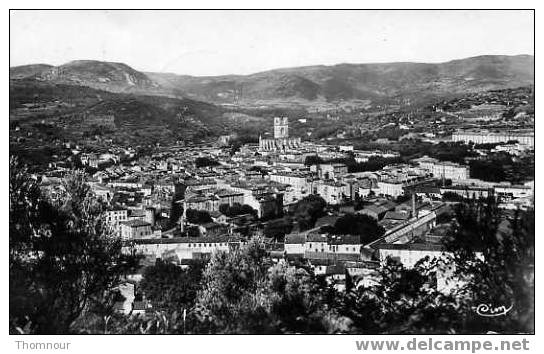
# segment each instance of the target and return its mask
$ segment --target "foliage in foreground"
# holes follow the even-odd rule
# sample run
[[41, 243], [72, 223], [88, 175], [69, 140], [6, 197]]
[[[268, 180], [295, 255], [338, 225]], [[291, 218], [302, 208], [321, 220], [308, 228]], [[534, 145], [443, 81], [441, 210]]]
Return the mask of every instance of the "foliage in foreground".
[[10, 252], [10, 333], [69, 333], [74, 322], [87, 311], [108, 312], [113, 304], [114, 294], [113, 290], [122, 275], [129, 271], [137, 264], [137, 258], [121, 254], [121, 243], [117, 238], [111, 237], [111, 232], [100, 216], [102, 212], [100, 204], [91, 196], [90, 189], [83, 181], [83, 176], [77, 172], [68, 178], [63, 186], [64, 194], [56, 201], [51, 201], [43, 197], [36, 181], [27, 174], [25, 169], [20, 167], [15, 159], [10, 160], [10, 205], [9, 228]]

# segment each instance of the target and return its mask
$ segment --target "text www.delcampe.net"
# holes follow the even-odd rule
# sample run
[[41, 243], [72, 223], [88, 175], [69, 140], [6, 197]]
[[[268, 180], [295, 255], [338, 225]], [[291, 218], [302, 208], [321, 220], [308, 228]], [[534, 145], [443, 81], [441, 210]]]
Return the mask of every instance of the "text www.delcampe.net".
[[413, 338], [409, 340], [360, 340], [356, 341], [356, 348], [360, 351], [417, 351], [425, 350], [436, 351], [469, 351], [473, 353], [480, 351], [493, 351], [516, 350], [523, 351], [529, 350], [529, 342], [527, 339], [517, 340], [499, 340], [495, 341], [491, 340], [443, 340], [430, 338], [422, 339]]

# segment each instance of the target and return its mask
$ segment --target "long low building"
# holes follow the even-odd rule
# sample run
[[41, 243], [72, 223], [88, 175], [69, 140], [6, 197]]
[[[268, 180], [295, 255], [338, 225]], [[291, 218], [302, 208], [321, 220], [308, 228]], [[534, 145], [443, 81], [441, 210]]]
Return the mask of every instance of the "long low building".
[[238, 249], [247, 243], [237, 236], [224, 235], [219, 236], [165, 238], [159, 239], [138, 239], [126, 244], [124, 248], [125, 251], [135, 250], [136, 252], [149, 257], [162, 258], [170, 258], [174, 256], [180, 261], [184, 260], [205, 259], [209, 258], [213, 253], [220, 251], [228, 252], [234, 249]]
[[518, 141], [520, 144], [534, 147], [534, 133], [528, 132], [505, 132], [475, 131], [460, 131], [452, 134], [452, 141], [457, 142], [463, 142], [467, 143], [472, 142], [477, 144], [496, 143], [505, 143], [511, 141]]
[[396, 260], [402, 263], [405, 267], [412, 268], [417, 262], [426, 257], [433, 258], [441, 257], [445, 252], [444, 246], [441, 244], [425, 243], [411, 243], [405, 244], [387, 243], [383, 242], [372, 246], [379, 251], [379, 255], [380, 261], [384, 261], [388, 257]]
[[455, 163], [447, 161], [440, 161], [437, 159], [426, 156], [413, 160], [421, 167], [429, 171], [436, 178], [442, 178], [456, 180], [465, 180], [470, 178], [470, 170], [468, 166], [462, 165]]
[[366, 254], [359, 236], [355, 235], [328, 235], [311, 232], [306, 234], [302, 233], [289, 234], [285, 236], [285, 243], [284, 247], [286, 255], [290, 255], [311, 260], [326, 261], [353, 261], [357, 261], [363, 258], [371, 258], [371, 255]]

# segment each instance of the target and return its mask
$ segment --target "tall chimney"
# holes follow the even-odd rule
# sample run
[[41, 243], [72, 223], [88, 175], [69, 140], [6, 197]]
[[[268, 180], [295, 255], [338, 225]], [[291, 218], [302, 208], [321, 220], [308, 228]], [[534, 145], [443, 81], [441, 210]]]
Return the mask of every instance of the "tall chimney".
[[417, 217], [416, 204], [416, 197], [415, 193], [412, 193], [412, 199], [411, 197], [412, 207], [412, 217]]

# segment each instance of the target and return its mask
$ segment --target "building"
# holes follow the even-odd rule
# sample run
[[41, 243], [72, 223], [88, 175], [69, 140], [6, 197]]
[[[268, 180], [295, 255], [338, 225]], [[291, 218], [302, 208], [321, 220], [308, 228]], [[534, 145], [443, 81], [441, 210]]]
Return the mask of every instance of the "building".
[[294, 233], [285, 235], [284, 248], [286, 255], [294, 255], [298, 256], [302, 258], [304, 254], [305, 250], [306, 236], [305, 234], [297, 233]]
[[220, 236], [190, 237], [164, 238], [160, 239], [138, 239], [133, 242], [131, 246], [139, 253], [154, 258], [170, 258], [173, 254], [178, 261], [187, 260], [208, 259], [213, 253], [221, 251], [225, 252], [229, 252], [234, 249], [238, 249], [246, 244], [246, 242], [235, 236], [222, 235]]
[[440, 188], [440, 193], [442, 196], [446, 193], [455, 194], [459, 196], [467, 199], [471, 199], [486, 198], [490, 195], [493, 189], [491, 188], [472, 186], [464, 186], [458, 185], [460, 186], [456, 186], [444, 187]]
[[269, 217], [273, 216], [278, 215], [283, 208], [283, 195], [280, 193], [261, 193], [259, 194], [253, 194], [249, 195], [244, 198], [245, 203], [257, 211], [257, 217], [261, 218], [265, 217]]
[[404, 189], [407, 185], [406, 183], [401, 181], [395, 180], [386, 180], [378, 182], [378, 187], [375, 192], [380, 195], [386, 196], [397, 197], [404, 194]]
[[184, 210], [192, 209], [199, 210], [204, 210], [208, 212], [218, 211], [220, 205], [225, 204], [231, 206], [235, 204], [244, 204], [244, 193], [238, 191], [226, 189], [208, 189], [201, 191], [193, 191], [189, 193], [187, 191], [184, 201]]
[[329, 163], [331, 164], [326, 164], [312, 165], [310, 168], [311, 171], [317, 173], [319, 178], [324, 179], [338, 179], [342, 177], [348, 173], [348, 169], [347, 165], [340, 163]]
[[153, 233], [152, 229], [151, 224], [142, 220], [138, 219], [126, 221], [120, 223], [120, 227], [121, 235], [122, 240], [126, 240], [145, 239], [150, 237]]
[[104, 217], [106, 222], [110, 225], [116, 229], [118, 229], [121, 222], [124, 222], [128, 220], [128, 211], [125, 209], [118, 209], [116, 210], [109, 210], [104, 213]]
[[453, 134], [452, 135], [452, 141], [459, 142], [482, 144], [491, 143], [505, 143], [511, 141], [518, 141], [520, 144], [534, 147], [534, 132], [506, 132], [508, 131], [500, 132], [492, 132], [483, 130], [481, 131], [459, 131]]
[[436, 178], [441, 178], [455, 180], [464, 180], [469, 179], [470, 175], [470, 167], [447, 161], [440, 161], [436, 159], [425, 156], [424, 157], [414, 160], [414, 162], [417, 162], [421, 168], [426, 169], [430, 173]]
[[382, 239], [388, 243], [407, 243], [414, 239], [415, 237], [420, 236], [436, 226], [436, 212], [432, 211], [421, 211], [417, 212], [417, 216], [399, 224], [386, 231]]
[[222, 235], [228, 233], [228, 225], [220, 223], [213, 222], [209, 222], [198, 226], [200, 235], [208, 237], [213, 236], [217, 236]]
[[375, 172], [377, 179], [377, 188], [374, 190], [376, 194], [385, 196], [396, 197], [404, 194], [407, 187], [413, 186], [423, 182], [428, 179], [429, 174], [425, 169], [404, 164], [400, 164], [398, 165], [392, 165], [384, 167], [382, 170]]
[[339, 262], [352, 261], [357, 261], [361, 260], [361, 254], [363, 246], [360, 240], [360, 237], [355, 235], [328, 235], [313, 233], [308, 233], [304, 247], [304, 258], [309, 260], [311, 264], [325, 263], [329, 265], [335, 265]]
[[332, 205], [341, 204], [346, 198], [350, 196], [350, 189], [348, 185], [344, 183], [328, 180], [324, 181], [317, 181], [315, 185], [317, 194], [319, 194], [327, 203]]
[[534, 192], [532, 186], [522, 185], [494, 185], [494, 191], [497, 196], [503, 198], [512, 199], [530, 197], [532, 196]]
[[314, 179], [313, 175], [309, 173], [299, 172], [276, 172], [269, 175], [270, 180], [283, 184], [289, 185], [289, 189], [288, 187], [285, 194], [285, 202], [288, 203], [295, 202], [309, 195], [314, 193]]
[[401, 263], [408, 268], [412, 268], [417, 262], [426, 257], [433, 258], [442, 256], [445, 251], [442, 244], [423, 243], [419, 244], [413, 243], [403, 244], [381, 243], [373, 247], [378, 249], [380, 261], [385, 261], [388, 257]]
[[260, 135], [259, 140], [259, 151], [276, 151], [297, 150], [301, 147], [301, 138], [290, 138], [289, 135], [288, 117], [274, 117], [274, 139], [263, 139]]

